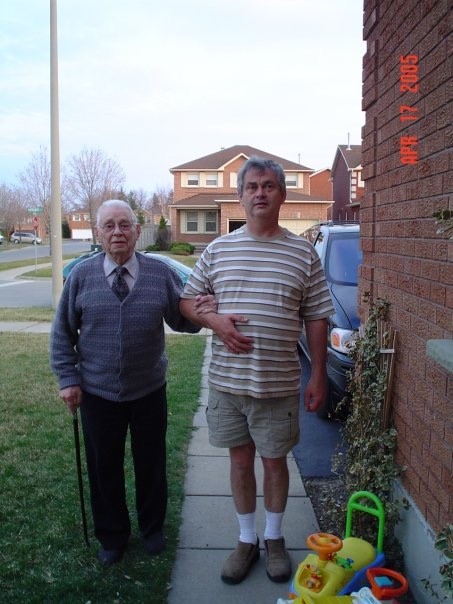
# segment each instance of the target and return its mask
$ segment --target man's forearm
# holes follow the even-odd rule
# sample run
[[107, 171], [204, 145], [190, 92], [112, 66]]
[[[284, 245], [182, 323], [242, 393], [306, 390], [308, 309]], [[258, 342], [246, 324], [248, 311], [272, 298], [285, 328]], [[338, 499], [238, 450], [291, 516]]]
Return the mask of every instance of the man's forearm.
[[327, 351], [327, 323], [325, 319], [318, 319], [320, 320], [305, 321], [305, 327], [308, 347], [311, 360], [312, 375], [320, 372], [324, 373], [326, 371]]
[[213, 329], [212, 324], [211, 315], [215, 315], [215, 312], [209, 313], [200, 313], [196, 311], [195, 304], [195, 299], [187, 299], [181, 298], [179, 304], [181, 314], [194, 324], [206, 328]]

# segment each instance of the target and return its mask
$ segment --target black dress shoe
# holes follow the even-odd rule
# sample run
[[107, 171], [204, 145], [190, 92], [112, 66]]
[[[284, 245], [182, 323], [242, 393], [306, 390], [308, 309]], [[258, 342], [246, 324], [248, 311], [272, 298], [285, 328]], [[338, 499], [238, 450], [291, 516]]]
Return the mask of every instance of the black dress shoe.
[[149, 555], [153, 556], [161, 553], [165, 549], [166, 545], [166, 539], [161, 530], [157, 532], [152, 534], [145, 538], [144, 539], [145, 548]]
[[111, 566], [119, 562], [122, 558], [124, 553], [124, 549], [104, 549], [102, 546], [97, 555], [100, 562], [105, 566]]

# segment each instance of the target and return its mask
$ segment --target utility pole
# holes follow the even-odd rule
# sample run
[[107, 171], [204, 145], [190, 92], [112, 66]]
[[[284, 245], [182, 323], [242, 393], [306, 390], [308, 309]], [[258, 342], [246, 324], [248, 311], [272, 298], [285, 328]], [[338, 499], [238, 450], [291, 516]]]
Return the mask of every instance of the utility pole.
[[54, 310], [57, 306], [61, 295], [63, 285], [62, 272], [63, 265], [62, 258], [61, 198], [60, 177], [59, 129], [58, 82], [58, 55], [57, 32], [57, 0], [50, 0], [50, 91], [51, 145], [51, 226], [50, 233], [51, 239], [50, 243], [51, 249], [52, 273], [52, 303]]

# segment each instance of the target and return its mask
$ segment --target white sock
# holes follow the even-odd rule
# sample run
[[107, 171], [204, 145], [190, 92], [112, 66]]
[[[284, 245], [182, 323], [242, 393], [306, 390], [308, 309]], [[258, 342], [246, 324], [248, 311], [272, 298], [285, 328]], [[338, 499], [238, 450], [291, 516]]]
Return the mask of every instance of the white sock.
[[265, 510], [266, 526], [265, 524], [264, 538], [265, 540], [270, 539], [280, 539], [282, 536], [282, 530], [281, 530], [284, 513], [276, 513]]
[[242, 514], [236, 513], [240, 528], [240, 534], [239, 538], [240, 542], [256, 544], [257, 540], [256, 523], [256, 512], [246, 514]]

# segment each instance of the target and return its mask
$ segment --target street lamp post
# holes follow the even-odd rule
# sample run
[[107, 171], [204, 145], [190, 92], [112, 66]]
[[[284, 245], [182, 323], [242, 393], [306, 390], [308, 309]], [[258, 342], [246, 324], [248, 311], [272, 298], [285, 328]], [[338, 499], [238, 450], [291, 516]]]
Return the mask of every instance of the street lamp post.
[[61, 211], [60, 168], [59, 145], [59, 118], [58, 95], [58, 56], [57, 33], [57, 0], [50, 0], [50, 89], [51, 145], [51, 225], [50, 231], [51, 241], [52, 276], [52, 300], [53, 308], [57, 307], [61, 294], [63, 285], [62, 274], [62, 244]]

